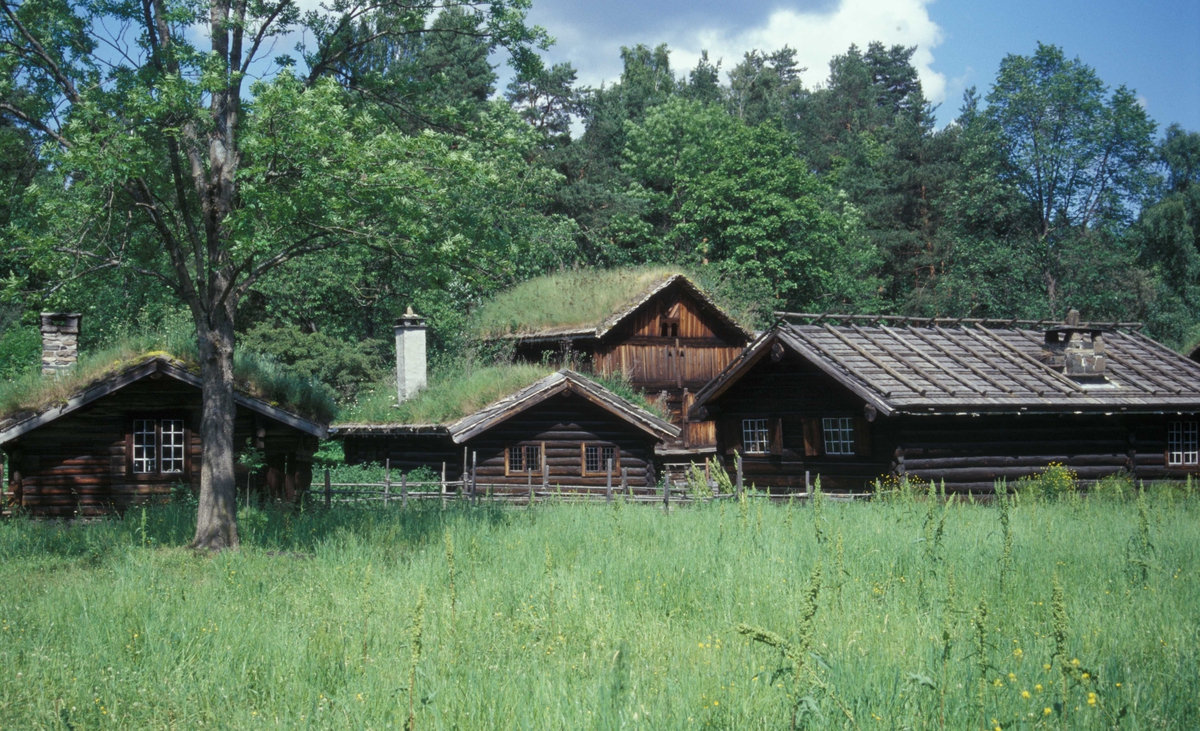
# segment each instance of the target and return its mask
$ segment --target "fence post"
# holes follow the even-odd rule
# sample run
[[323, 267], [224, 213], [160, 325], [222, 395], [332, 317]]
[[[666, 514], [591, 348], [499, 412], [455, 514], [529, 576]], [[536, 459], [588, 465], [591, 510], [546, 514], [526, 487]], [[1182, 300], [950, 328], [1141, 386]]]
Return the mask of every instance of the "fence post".
[[383, 505], [386, 509], [389, 505], [390, 493], [390, 458], [385, 460], [385, 478], [383, 498]]
[[527, 467], [527, 476], [528, 498], [528, 505], [531, 506], [535, 503], [535, 494], [532, 479], [532, 467]]
[[542, 487], [544, 491], [548, 491], [549, 487], [549, 468], [548, 461], [543, 458], [542, 471]]
[[613, 498], [612, 491], [612, 459], [608, 457], [607, 462], [606, 494], [606, 502], [611, 503]]
[[741, 454], [735, 452], [736, 474], [736, 488], [737, 496], [740, 498], [743, 488], [743, 462]]
[[670, 493], [670, 485], [669, 479], [663, 481], [663, 502], [664, 512], [669, 513]]
[[621, 467], [621, 478], [620, 491], [623, 496], [627, 495], [629, 489], [628, 476], [628, 467]]
[[805, 496], [807, 497], [810, 493], [810, 473], [807, 469], [805, 472]]
[[331, 482], [330, 471], [327, 467], [324, 471], [324, 488], [325, 508], [330, 510], [332, 501], [332, 489]]
[[447, 500], [446, 495], [447, 491], [446, 474], [446, 462], [443, 461], [442, 465], [440, 489], [441, 497], [441, 501], [443, 508], [446, 506]]
[[401, 489], [402, 509], [407, 508], [408, 499], [407, 482], [407, 475], [403, 471], [401, 474]]
[[477, 451], [471, 451], [471, 477], [469, 502], [473, 504], [478, 504], [477, 487]]

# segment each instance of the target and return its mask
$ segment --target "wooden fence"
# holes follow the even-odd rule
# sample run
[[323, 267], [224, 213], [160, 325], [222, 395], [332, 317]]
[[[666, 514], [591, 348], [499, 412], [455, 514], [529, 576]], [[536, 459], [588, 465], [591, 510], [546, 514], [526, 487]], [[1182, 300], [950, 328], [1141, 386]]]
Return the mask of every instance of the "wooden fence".
[[[321, 495], [326, 509], [336, 503], [348, 504], [380, 501], [385, 508], [396, 503], [403, 509], [412, 501], [439, 501], [444, 507], [458, 500], [477, 505], [483, 503], [529, 505], [548, 500], [559, 502], [611, 501], [618, 499], [633, 503], [660, 504], [668, 511], [672, 504], [688, 504], [743, 497], [783, 501], [791, 499], [806, 500], [813, 494], [808, 488], [802, 493], [778, 494], [744, 489], [739, 456], [734, 479], [730, 483], [732, 491], [721, 492], [719, 483], [705, 470], [701, 483], [694, 476], [691, 483], [677, 478], [664, 480], [662, 485], [652, 488], [630, 486], [625, 469], [616, 474], [609, 459], [605, 487], [551, 483], [544, 472], [536, 482], [532, 470], [527, 475], [526, 484], [478, 482], [473, 470], [468, 470], [460, 480], [410, 481], [402, 471], [398, 480], [393, 480], [389, 459], [385, 464], [384, 482], [332, 482], [330, 470], [325, 469]], [[825, 496], [834, 500], [851, 500], [871, 497], [871, 493], [830, 493]]]

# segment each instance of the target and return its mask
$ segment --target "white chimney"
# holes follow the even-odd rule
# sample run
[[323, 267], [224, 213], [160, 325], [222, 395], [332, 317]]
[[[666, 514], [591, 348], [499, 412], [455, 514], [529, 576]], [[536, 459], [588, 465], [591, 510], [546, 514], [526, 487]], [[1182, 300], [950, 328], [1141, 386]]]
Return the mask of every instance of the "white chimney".
[[397, 366], [397, 380], [398, 402], [404, 402], [412, 398], [427, 385], [426, 336], [426, 319], [416, 314], [410, 305], [405, 315], [397, 319], [395, 327]]

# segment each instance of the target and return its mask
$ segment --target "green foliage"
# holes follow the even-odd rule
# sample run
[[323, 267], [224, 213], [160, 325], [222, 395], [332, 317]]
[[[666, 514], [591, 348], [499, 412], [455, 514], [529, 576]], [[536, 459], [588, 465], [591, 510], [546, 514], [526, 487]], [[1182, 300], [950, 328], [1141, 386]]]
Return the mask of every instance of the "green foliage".
[[[183, 548], [193, 533], [195, 510], [171, 505], [131, 512], [129, 519], [70, 524], [17, 519], [0, 522], [0, 643], [8, 654], [0, 690], [0, 723], [6, 728], [79, 728], [254, 727], [277, 717], [280, 726], [343, 729], [403, 727], [409, 718], [408, 688], [415, 684], [412, 707], [417, 729], [494, 727], [539, 729], [596, 728], [596, 715], [659, 728], [789, 728], [795, 699], [793, 664], [801, 662], [799, 710], [806, 728], [980, 728], [980, 710], [990, 727], [1099, 729], [1200, 726], [1200, 648], [1194, 640], [1195, 607], [1200, 600], [1200, 508], [1193, 499], [1168, 502], [1147, 484], [1157, 558], [1146, 585], [1127, 582], [1127, 540], [1139, 530], [1136, 504], [1096, 502], [1085, 512], [1059, 503], [1012, 511], [1015, 563], [1005, 596], [996, 595], [996, 562], [1002, 550], [994, 506], [953, 503], [946, 523], [943, 552], [955, 569], [926, 590], [939, 595], [925, 602], [915, 579], [925, 552], [917, 541], [927, 513], [899, 503], [827, 503], [825, 512], [844, 534], [844, 581], [839, 605], [832, 590], [812, 595], [811, 569], [825, 555], [825, 586], [834, 585], [831, 559], [808, 530], [789, 529], [785, 504], [763, 503], [760, 541], [751, 532], [717, 543], [718, 510], [681, 508], [666, 516], [656, 506], [544, 505], [533, 511], [425, 504], [294, 510], [267, 509], [239, 552], [200, 558]], [[426, 591], [414, 679], [412, 669], [421, 586]], [[983, 599], [988, 611], [981, 627], [973, 623]], [[453, 545], [453, 587], [444, 543]], [[761, 632], [739, 634], [738, 622]]]
[[273, 327], [266, 324], [258, 324], [246, 332], [239, 341], [246, 351], [260, 354], [274, 360], [298, 377], [313, 378], [332, 387], [342, 399], [353, 396], [361, 386], [381, 380], [388, 369], [385, 363], [389, 359], [391, 342], [385, 341], [371, 341], [360, 343], [358, 347], [348, 347], [347, 343], [324, 333], [306, 333], [294, 326]]
[[0, 382], [10, 381], [40, 369], [41, 338], [38, 328], [30, 326], [26, 327], [15, 323], [0, 331]]

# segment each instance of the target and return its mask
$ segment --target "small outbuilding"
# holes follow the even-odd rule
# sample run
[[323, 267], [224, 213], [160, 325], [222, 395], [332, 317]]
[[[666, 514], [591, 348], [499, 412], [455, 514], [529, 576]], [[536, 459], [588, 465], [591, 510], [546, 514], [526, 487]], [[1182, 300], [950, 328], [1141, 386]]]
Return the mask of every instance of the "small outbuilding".
[[[177, 486], [199, 489], [200, 461], [204, 447], [199, 435], [201, 411], [201, 380], [196, 365], [164, 353], [148, 353], [105, 364], [76, 364], [75, 356], [78, 315], [46, 315], [43, 319], [44, 342], [43, 377], [0, 416], [0, 446], [7, 464], [6, 505], [33, 515], [49, 517], [94, 516], [120, 512], [146, 500], [168, 496]], [[311, 485], [312, 457], [326, 432], [325, 414], [301, 415], [260, 383], [241, 382], [236, 391], [235, 445], [255, 448], [266, 462], [261, 487], [287, 499]]]
[[1137, 327], [1116, 323], [1080, 323], [1075, 312], [1063, 323], [970, 320], [930, 320], [877, 316], [796, 315], [761, 336], [715, 380], [698, 393], [691, 417], [717, 421], [719, 451], [729, 459], [741, 453], [747, 482], [778, 490], [801, 490], [819, 474], [825, 489], [862, 491], [881, 477], [913, 475], [960, 492], [990, 492], [996, 479], [1015, 481], [1060, 462], [1088, 483], [1119, 472], [1138, 480], [1182, 479], [1200, 470], [1200, 364], [1141, 334]]
[[[332, 426], [329, 434], [342, 440], [347, 463], [389, 463], [392, 469], [407, 471], [425, 467], [453, 482], [472, 472], [478, 488], [502, 490], [531, 484], [579, 487], [605, 487], [610, 465], [614, 475], [625, 475], [631, 488], [650, 488], [656, 485], [655, 446], [678, 436], [679, 428], [589, 378], [565, 369], [544, 376], [529, 367], [516, 367], [517, 384], [521, 373], [541, 375], [534, 382], [515, 387], [513, 391], [485, 406], [442, 423], [347, 423]], [[447, 393], [471, 391], [448, 383], [414, 398], [438, 399]], [[419, 404], [407, 404], [408, 414], [423, 408]]]

